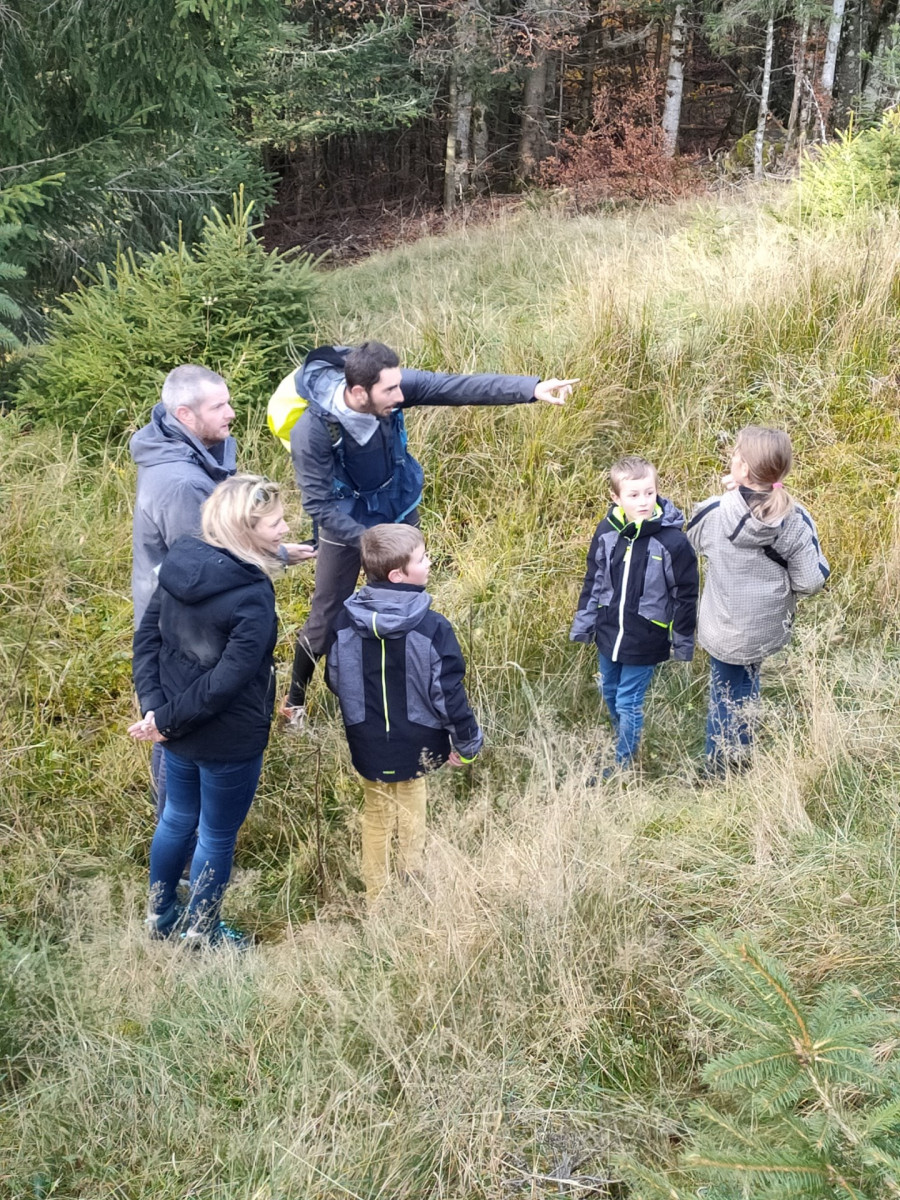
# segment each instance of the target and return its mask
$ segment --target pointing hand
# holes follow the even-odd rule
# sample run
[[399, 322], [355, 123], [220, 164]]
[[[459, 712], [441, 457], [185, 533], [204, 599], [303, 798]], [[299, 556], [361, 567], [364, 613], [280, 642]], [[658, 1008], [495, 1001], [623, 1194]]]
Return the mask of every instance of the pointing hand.
[[573, 386], [581, 381], [577, 379], [561, 380], [553, 378], [554, 379], [543, 380], [536, 385], [534, 393], [535, 399], [558, 405], [563, 405], [572, 392]]

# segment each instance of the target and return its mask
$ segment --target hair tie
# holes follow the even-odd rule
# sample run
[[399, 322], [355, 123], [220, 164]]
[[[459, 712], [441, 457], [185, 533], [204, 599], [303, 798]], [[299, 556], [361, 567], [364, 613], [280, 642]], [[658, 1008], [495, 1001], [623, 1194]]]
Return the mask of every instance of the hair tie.
[[782, 488], [784, 484], [780, 481], [775, 481], [777, 482], [773, 482], [771, 486], [773, 490], [777, 488]]

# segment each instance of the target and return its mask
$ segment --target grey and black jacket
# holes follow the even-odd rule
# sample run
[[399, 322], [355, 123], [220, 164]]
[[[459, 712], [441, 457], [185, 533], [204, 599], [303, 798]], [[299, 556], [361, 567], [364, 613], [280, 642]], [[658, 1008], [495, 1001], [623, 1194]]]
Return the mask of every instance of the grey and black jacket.
[[422, 495], [423, 469], [408, 450], [403, 410], [416, 406], [508, 405], [532, 402], [539, 377], [488, 375], [465, 376], [406, 369], [401, 373], [402, 405], [383, 418], [350, 410], [343, 402], [345, 379], [342, 365], [348, 351], [345, 347], [323, 347], [311, 352], [294, 377], [297, 394], [308, 400], [308, 406], [291, 431], [291, 454], [303, 506], [328, 541], [355, 547], [365, 529], [381, 523], [418, 523], [417, 507]]
[[745, 490], [737, 488], [699, 503], [687, 527], [687, 535], [698, 554], [708, 559], [699, 610], [698, 641], [713, 657], [728, 664], [753, 665], [785, 646], [790, 640], [797, 596], [816, 594], [829, 577], [829, 565], [820, 548], [815, 524], [807, 511], [797, 504], [775, 525], [763, 523], [752, 513]]
[[354, 767], [365, 779], [396, 782], [409, 780], [444, 764], [453, 748], [465, 759], [471, 759], [480, 751], [484, 737], [468, 702], [464, 686], [465, 665], [459, 644], [448, 619], [430, 609], [432, 597], [419, 586], [401, 583], [379, 582], [365, 586], [347, 600], [336, 622], [326, 664], [326, 683], [338, 697]]
[[622, 509], [614, 505], [597, 528], [587, 556], [587, 570], [570, 636], [572, 641], [593, 642], [605, 657], [624, 664], [651, 665], [673, 658], [689, 662], [693, 653], [698, 587], [697, 559], [681, 528], [685, 517], [669, 500], [660, 497], [654, 515], [640, 524], [627, 523]]
[[217, 485], [236, 472], [236, 444], [231, 436], [213, 447], [207, 447], [158, 403], [153, 408], [150, 422], [134, 434], [130, 443], [131, 454], [138, 467], [137, 491], [133, 520], [133, 554], [132, 587], [135, 627], [139, 625], [157, 585], [157, 572], [167, 552], [180, 536], [200, 534], [201, 507]]

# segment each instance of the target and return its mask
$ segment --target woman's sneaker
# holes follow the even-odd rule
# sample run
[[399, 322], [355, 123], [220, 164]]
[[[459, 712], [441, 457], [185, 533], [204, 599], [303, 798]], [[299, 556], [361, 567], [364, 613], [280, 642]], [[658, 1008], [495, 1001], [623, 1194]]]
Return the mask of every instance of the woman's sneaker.
[[253, 938], [233, 928], [223, 921], [219, 921], [211, 930], [203, 930], [189, 929], [181, 934], [181, 940], [184, 945], [192, 949], [215, 949], [229, 946], [240, 952], [245, 951], [254, 945]]

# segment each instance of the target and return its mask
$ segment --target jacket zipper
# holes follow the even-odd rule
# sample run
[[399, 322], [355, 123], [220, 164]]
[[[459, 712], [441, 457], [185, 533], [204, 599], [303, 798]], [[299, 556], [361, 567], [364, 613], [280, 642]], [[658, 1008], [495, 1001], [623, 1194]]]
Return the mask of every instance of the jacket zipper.
[[619, 608], [619, 630], [612, 654], [612, 661], [616, 660], [624, 634], [624, 614], [633, 545], [633, 542], [629, 542], [624, 558], [624, 566]]
[[377, 632], [377, 614], [373, 613], [373, 634], [379, 639], [381, 646], [381, 679], [382, 687], [383, 707], [386, 731], [386, 735], [389, 740], [390, 728], [389, 714], [386, 683], [386, 643]]

